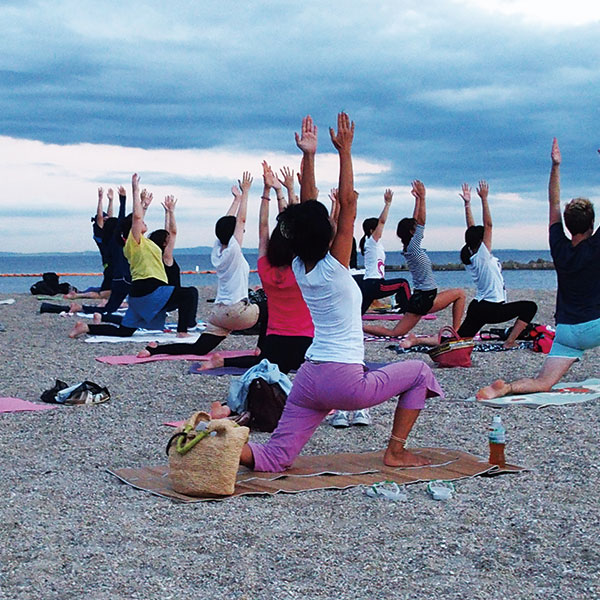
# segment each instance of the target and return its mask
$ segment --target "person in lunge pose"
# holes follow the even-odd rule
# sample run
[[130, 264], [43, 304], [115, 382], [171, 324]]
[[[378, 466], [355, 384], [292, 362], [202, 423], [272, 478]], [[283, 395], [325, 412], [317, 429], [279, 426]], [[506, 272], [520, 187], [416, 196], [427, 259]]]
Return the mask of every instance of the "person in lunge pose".
[[426, 189], [421, 181], [415, 180], [412, 184], [411, 192], [415, 200], [415, 205], [412, 218], [404, 218], [398, 223], [397, 234], [403, 244], [403, 254], [413, 279], [413, 291], [408, 303], [404, 317], [391, 329], [382, 326], [367, 324], [363, 326], [364, 332], [372, 335], [400, 337], [406, 334], [413, 329], [423, 316], [431, 312], [437, 312], [452, 304], [452, 320], [454, 328], [458, 328], [462, 319], [465, 303], [465, 291], [457, 288], [438, 292], [433, 273], [431, 261], [421, 246], [426, 220]]
[[259, 317], [259, 306], [248, 301], [248, 288], [249, 266], [242, 253], [241, 246], [244, 234], [246, 220], [248, 195], [252, 182], [252, 178], [249, 172], [244, 172], [238, 186], [232, 186], [233, 201], [227, 213], [217, 221], [215, 228], [216, 239], [211, 254], [211, 261], [216, 270], [218, 279], [217, 295], [208, 319], [206, 331], [192, 344], [179, 343], [159, 345], [152, 343], [138, 353], [138, 357], [145, 357], [156, 354], [192, 354], [203, 355], [210, 352], [234, 330], [243, 330], [255, 325]]
[[[485, 181], [480, 181], [477, 192], [481, 199], [483, 226], [475, 225], [471, 207], [471, 190], [467, 183], [463, 184], [461, 194], [464, 204], [467, 229], [465, 233], [465, 244], [461, 251], [461, 260], [473, 278], [477, 288], [475, 297], [469, 304], [465, 319], [457, 331], [461, 338], [473, 338], [485, 324], [503, 322], [516, 318], [514, 326], [504, 344], [505, 348], [515, 347], [517, 338], [534, 317], [537, 311], [537, 305], [532, 301], [506, 302], [506, 291], [500, 261], [492, 255], [492, 220], [488, 202], [489, 186]], [[408, 348], [416, 344], [430, 345], [434, 346], [439, 343], [438, 336], [418, 337], [411, 334], [399, 344], [402, 348]]]
[[364, 349], [360, 309], [361, 293], [348, 268], [356, 213], [357, 195], [353, 189], [353, 173], [351, 153], [354, 125], [345, 113], [339, 113], [337, 133], [330, 129], [331, 138], [340, 158], [339, 194], [340, 210], [335, 236], [327, 209], [319, 201], [311, 200], [290, 206], [280, 215], [281, 234], [290, 241], [295, 256], [292, 266], [296, 279], [312, 315], [315, 328], [315, 337], [297, 374], [277, 428], [266, 444], [248, 443], [243, 447], [240, 459], [241, 464], [259, 471], [281, 472], [290, 466], [312, 434], [331, 409], [353, 410], [375, 406], [396, 395], [400, 397], [394, 419], [391, 438], [383, 458], [385, 464], [391, 466], [415, 466], [428, 464], [427, 459], [412, 453], [405, 447], [407, 438], [427, 397], [443, 394], [428, 365], [420, 361], [397, 362], [376, 370], [364, 372]]
[[581, 359], [585, 350], [600, 346], [600, 233], [594, 231], [595, 214], [593, 204], [586, 198], [574, 198], [564, 208], [564, 221], [572, 239], [565, 236], [560, 209], [560, 172], [561, 155], [556, 137], [552, 144], [551, 158], [552, 162], [549, 185], [549, 239], [551, 252], [557, 274], [556, 333], [552, 347], [536, 378], [526, 378], [508, 383], [500, 378], [477, 392], [477, 399], [490, 399], [508, 395], [549, 391], [565, 374], [574, 362]]

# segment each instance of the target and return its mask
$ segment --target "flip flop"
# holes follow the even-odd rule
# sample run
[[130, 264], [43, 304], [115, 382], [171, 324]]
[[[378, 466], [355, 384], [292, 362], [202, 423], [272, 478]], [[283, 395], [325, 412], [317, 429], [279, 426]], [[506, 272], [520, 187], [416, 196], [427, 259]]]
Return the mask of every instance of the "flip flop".
[[455, 490], [454, 486], [451, 482], [440, 480], [434, 480], [429, 482], [427, 486], [427, 491], [431, 496], [434, 500], [443, 501], [449, 500], [452, 496]]
[[406, 492], [400, 490], [400, 488], [396, 482], [386, 480], [381, 482], [376, 483], [366, 488], [365, 493], [368, 496], [374, 498], [381, 498], [392, 501], [404, 501], [408, 499]]

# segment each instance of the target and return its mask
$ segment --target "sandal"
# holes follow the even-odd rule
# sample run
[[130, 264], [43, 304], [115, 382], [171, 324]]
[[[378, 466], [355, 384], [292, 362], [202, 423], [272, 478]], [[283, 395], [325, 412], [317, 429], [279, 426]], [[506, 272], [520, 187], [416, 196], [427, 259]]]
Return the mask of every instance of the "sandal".
[[404, 501], [408, 499], [406, 492], [400, 490], [400, 488], [396, 482], [386, 480], [374, 484], [366, 488], [365, 493], [368, 496], [374, 498], [381, 498], [392, 501]]

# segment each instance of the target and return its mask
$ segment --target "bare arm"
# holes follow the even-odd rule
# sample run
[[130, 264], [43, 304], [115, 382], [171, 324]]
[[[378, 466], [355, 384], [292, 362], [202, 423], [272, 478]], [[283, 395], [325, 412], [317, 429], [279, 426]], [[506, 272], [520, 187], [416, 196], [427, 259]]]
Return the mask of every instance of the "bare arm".
[[263, 160], [263, 179], [269, 187], [275, 189], [278, 203], [278, 212], [282, 212], [287, 206], [287, 202], [283, 192], [283, 186], [281, 182], [277, 177], [270, 166]]
[[98, 191], [98, 196], [97, 209], [95, 221], [98, 227], [103, 228], [104, 223], [103, 204], [103, 188], [99, 186]]
[[316, 186], [314, 169], [317, 144], [317, 136], [318, 130], [309, 114], [302, 121], [302, 126], [301, 135], [295, 134], [296, 143], [303, 153], [301, 173], [300, 198], [301, 202], [317, 199], [318, 195], [318, 189]]
[[462, 199], [464, 203], [465, 215], [467, 229], [468, 228], [475, 225], [475, 223], [472, 212], [471, 207], [471, 187], [466, 183], [462, 183], [462, 191], [458, 194]]
[[339, 216], [340, 205], [338, 198], [338, 188], [332, 188], [329, 195], [329, 198], [331, 202], [330, 215], [331, 220], [337, 228], [337, 223]]
[[238, 211], [241, 200], [242, 193], [237, 185], [232, 185], [231, 192], [233, 196], [233, 200], [225, 216], [236, 216]]
[[259, 258], [266, 255], [269, 241], [269, 211], [270, 193], [271, 185], [269, 184], [271, 171], [269, 165], [263, 160], [263, 178], [264, 184], [259, 213], [259, 233], [258, 256]]
[[379, 241], [383, 233], [384, 228], [392, 201], [393, 197], [393, 193], [391, 189], [385, 189], [384, 198], [384, 207], [379, 217], [377, 226], [373, 232], [372, 236], [375, 241]]
[[136, 172], [132, 177], [133, 212], [132, 217], [132, 223], [131, 234], [138, 245], [143, 234], [145, 210], [142, 203], [139, 187], [139, 177]]
[[108, 200], [107, 217], [112, 219], [113, 215], [113, 203], [114, 197], [112, 188], [109, 188], [107, 194]]
[[478, 184], [477, 192], [481, 199], [482, 205], [482, 214], [484, 230], [483, 238], [483, 242], [491, 253], [492, 247], [492, 220], [488, 202], [489, 187], [486, 181], [482, 180]]
[[415, 197], [415, 206], [413, 214], [413, 217], [419, 225], [425, 225], [426, 221], [426, 190], [424, 184], [418, 180], [412, 182], [411, 194]]
[[348, 269], [351, 255], [358, 194], [354, 190], [353, 169], [351, 151], [354, 133], [354, 122], [351, 122], [347, 114], [342, 112], [338, 114], [337, 125], [337, 135], [331, 127], [330, 134], [332, 142], [339, 154], [340, 162], [339, 184], [338, 188], [339, 214], [335, 236], [330, 251], [333, 257]]
[[176, 243], [177, 229], [175, 215], [175, 209], [177, 200], [171, 195], [165, 197], [164, 201], [162, 205], [165, 211], [165, 228], [169, 234], [168, 242], [163, 252], [163, 262], [166, 266], [170, 266], [174, 263], [173, 253]]
[[282, 175], [282, 179], [278, 178], [282, 185], [286, 188], [288, 197], [288, 203], [291, 204], [299, 203], [299, 197], [295, 194], [294, 185], [294, 171], [289, 168], [290, 167], [285, 166], [280, 169]]
[[241, 191], [241, 195], [238, 209], [236, 217], [236, 225], [233, 234], [239, 245], [242, 246], [247, 214], [247, 208], [248, 194], [253, 180], [249, 172], [244, 172], [242, 178], [239, 182], [239, 184]]
[[562, 222], [560, 207], [560, 171], [561, 155], [557, 140], [555, 137], [553, 141], [551, 153], [552, 164], [549, 183], [549, 226], [552, 226], [553, 224]]

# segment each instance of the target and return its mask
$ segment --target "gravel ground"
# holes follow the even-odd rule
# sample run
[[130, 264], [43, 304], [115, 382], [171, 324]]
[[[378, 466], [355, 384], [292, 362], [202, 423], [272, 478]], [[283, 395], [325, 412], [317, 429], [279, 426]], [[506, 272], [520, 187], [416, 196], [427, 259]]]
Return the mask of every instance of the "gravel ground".
[[[591, 598], [600, 596], [598, 525], [598, 402], [536, 411], [518, 407], [501, 410], [508, 435], [507, 458], [531, 470], [523, 474], [457, 481], [455, 496], [447, 503], [430, 500], [423, 484], [408, 486], [408, 503], [395, 503], [367, 498], [360, 488], [268, 497], [245, 497], [223, 502], [180, 505], [125, 486], [104, 471], [106, 467], [138, 466], [165, 462], [164, 448], [171, 431], [160, 423], [184, 417], [225, 397], [229, 379], [188, 375], [186, 362], [163, 362], [132, 366], [109, 366], [93, 360], [96, 355], [133, 353], [139, 344], [89, 344], [66, 337], [74, 319], [38, 313], [38, 301], [32, 296], [16, 295], [16, 305], [0, 307], [0, 322], [4, 323], [1, 394], [35, 401], [58, 377], [72, 384], [88, 378], [110, 388], [112, 401], [95, 407], [63, 407], [49, 412], [0, 414], [2, 443], [0, 581], [1, 599], [162, 599], [194, 596], [213, 599], [362, 598]], [[432, 399], [415, 426], [410, 444], [454, 447], [485, 456], [487, 452], [487, 428], [495, 410], [459, 401], [499, 376], [518, 377], [535, 373], [544, 357], [520, 349], [509, 353], [474, 353], [474, 368], [437, 371], [447, 399]], [[374, 450], [385, 446], [395, 403], [389, 402], [372, 410], [374, 426], [337, 431], [323, 424], [304, 449], [305, 454]], [[535, 298], [541, 307], [536, 322], [552, 323], [553, 293], [518, 291], [510, 299]], [[567, 378], [577, 380], [600, 375], [600, 351], [594, 350], [573, 368]], [[367, 360], [403, 360], [381, 343], [367, 343]], [[252, 347], [254, 339], [237, 336], [227, 339], [222, 348]], [[446, 312], [437, 321], [421, 323], [417, 331], [432, 332], [450, 319]], [[202, 287], [202, 299], [215, 292]]]

